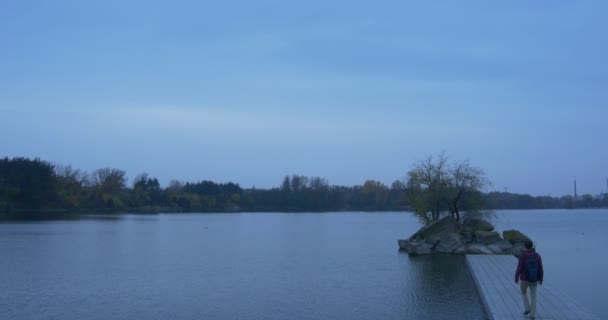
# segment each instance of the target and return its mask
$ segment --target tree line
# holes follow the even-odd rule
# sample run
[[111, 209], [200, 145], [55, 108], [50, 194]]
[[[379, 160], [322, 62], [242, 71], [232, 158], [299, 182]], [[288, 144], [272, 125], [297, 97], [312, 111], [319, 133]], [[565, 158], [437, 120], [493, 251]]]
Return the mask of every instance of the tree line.
[[[377, 181], [369, 180], [358, 186], [341, 186], [331, 185], [324, 178], [293, 175], [284, 177], [279, 186], [267, 189], [243, 188], [236, 182], [220, 183], [211, 181], [185, 182], [173, 181], [163, 188], [157, 179], [144, 173], [136, 176], [129, 186], [126, 171], [114, 168], [101, 168], [90, 173], [68, 166], [55, 165], [43, 160], [19, 157], [11, 158], [0, 158], [0, 217], [6, 219], [40, 219], [61, 217], [72, 214], [97, 213], [222, 212], [266, 211], [287, 212], [361, 211], [402, 211], [415, 209], [426, 210], [420, 206], [425, 195], [417, 200], [412, 197], [412, 192], [424, 186], [412, 184], [412, 176], [405, 182], [397, 180], [389, 186]], [[608, 206], [608, 199], [582, 202], [560, 198], [540, 197], [495, 192], [484, 194], [474, 191], [483, 181], [461, 179], [461, 194], [452, 194], [451, 210], [453, 214], [466, 209], [470, 201], [481, 199], [489, 208], [524, 209], [577, 207], [580, 203], [590, 207], [599, 206]], [[460, 172], [458, 177], [466, 177], [466, 172]], [[582, 199], [588, 199], [583, 194]]]

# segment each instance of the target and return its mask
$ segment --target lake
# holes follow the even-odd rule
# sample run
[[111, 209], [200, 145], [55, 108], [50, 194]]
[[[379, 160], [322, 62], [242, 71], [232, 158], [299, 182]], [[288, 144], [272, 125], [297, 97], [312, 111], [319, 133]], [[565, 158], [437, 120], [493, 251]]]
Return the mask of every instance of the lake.
[[507, 211], [499, 217], [496, 227], [501, 230], [515, 228], [530, 236], [534, 240], [538, 250], [542, 257], [545, 270], [544, 281], [563, 291], [582, 305], [586, 307], [602, 319], [608, 319], [608, 304], [606, 303], [608, 294], [608, 230], [608, 209], [582, 210], [576, 210], [543, 210]]
[[[483, 319], [485, 315], [462, 256], [431, 256], [411, 257], [398, 251], [397, 239], [406, 237], [419, 228], [417, 220], [409, 213], [388, 212], [376, 213], [345, 212], [341, 213], [264, 213], [90, 216], [70, 221], [1, 223], [0, 231], [0, 319], [349, 319]], [[603, 254], [608, 244], [608, 215], [606, 210], [541, 210], [537, 211], [506, 211], [497, 220], [498, 229], [517, 228], [534, 238], [546, 266], [546, 280], [563, 289], [602, 318], [608, 318], [608, 308], [602, 299], [608, 292], [608, 278], [604, 275], [608, 262]]]

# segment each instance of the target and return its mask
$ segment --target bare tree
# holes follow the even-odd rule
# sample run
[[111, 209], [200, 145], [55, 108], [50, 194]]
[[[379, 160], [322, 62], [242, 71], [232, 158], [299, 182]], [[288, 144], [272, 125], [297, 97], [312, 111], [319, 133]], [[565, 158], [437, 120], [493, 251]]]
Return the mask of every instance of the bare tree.
[[408, 172], [408, 180], [407, 184], [408, 194], [408, 200], [414, 211], [421, 219], [423, 223], [428, 224], [439, 219], [442, 213], [445, 209], [444, 205], [446, 201], [446, 190], [449, 184], [449, 178], [448, 161], [446, 155], [442, 153], [435, 160], [432, 155], [426, 159], [415, 164], [413, 169]]
[[461, 216], [460, 213], [461, 209], [465, 209], [469, 213], [477, 213], [481, 209], [479, 204], [474, 203], [481, 199], [480, 194], [481, 190], [490, 185], [486, 177], [484, 172], [480, 169], [471, 165], [468, 161], [463, 161], [452, 165], [449, 171], [450, 175], [450, 182], [448, 190], [448, 206], [451, 214], [456, 220], [460, 220]]
[[113, 194], [117, 194], [121, 191], [126, 187], [126, 175], [125, 171], [119, 169], [111, 168], [102, 168], [93, 172], [91, 176], [91, 184], [98, 192], [102, 193]]
[[490, 184], [482, 170], [473, 166], [467, 161], [451, 163], [443, 152], [435, 158], [431, 155], [426, 159], [415, 164], [413, 169], [408, 172], [407, 193], [408, 200], [416, 215], [426, 224], [437, 220], [446, 214], [450, 214], [457, 220], [461, 220], [462, 212], [479, 213], [483, 205], [481, 191]]
[[86, 186], [90, 183], [89, 175], [85, 172], [78, 169], [73, 169], [72, 166], [68, 166], [56, 165], [54, 170], [55, 174], [59, 181], [67, 187], [80, 189]]

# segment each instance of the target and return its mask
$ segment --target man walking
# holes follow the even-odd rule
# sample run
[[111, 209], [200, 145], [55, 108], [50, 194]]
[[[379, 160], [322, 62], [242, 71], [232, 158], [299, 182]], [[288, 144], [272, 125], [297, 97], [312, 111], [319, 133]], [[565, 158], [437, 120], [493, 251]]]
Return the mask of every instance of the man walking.
[[[536, 315], [536, 294], [537, 284], [542, 285], [543, 279], [543, 267], [541, 257], [538, 253], [535, 252], [532, 241], [526, 239], [525, 246], [526, 250], [520, 254], [517, 269], [515, 275], [515, 283], [519, 283], [521, 279], [520, 288], [524, 304], [524, 315], [529, 315], [531, 319], [535, 319]], [[528, 287], [530, 290], [530, 295], [531, 301], [528, 300], [527, 291]]]

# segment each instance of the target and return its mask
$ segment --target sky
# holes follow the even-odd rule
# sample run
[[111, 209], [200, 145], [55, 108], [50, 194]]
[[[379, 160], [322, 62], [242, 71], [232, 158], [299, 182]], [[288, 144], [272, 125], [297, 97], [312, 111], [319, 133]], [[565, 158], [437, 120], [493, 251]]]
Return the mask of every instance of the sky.
[[607, 1], [376, 1], [372, 2], [334, 1], [61, 1], [6, 0], [0, 3], [0, 157], [37, 157], [90, 172], [103, 167], [123, 168], [131, 178], [145, 171], [167, 185], [170, 180], [236, 182], [245, 187], [265, 188], [278, 186], [285, 175], [321, 176], [336, 185], [359, 185], [370, 178], [388, 184], [403, 179], [416, 162], [444, 151], [452, 161], [465, 161], [484, 170], [492, 184], [487, 190], [558, 196], [572, 193], [575, 178], [579, 194], [607, 192], [608, 164], [608, 46]]

